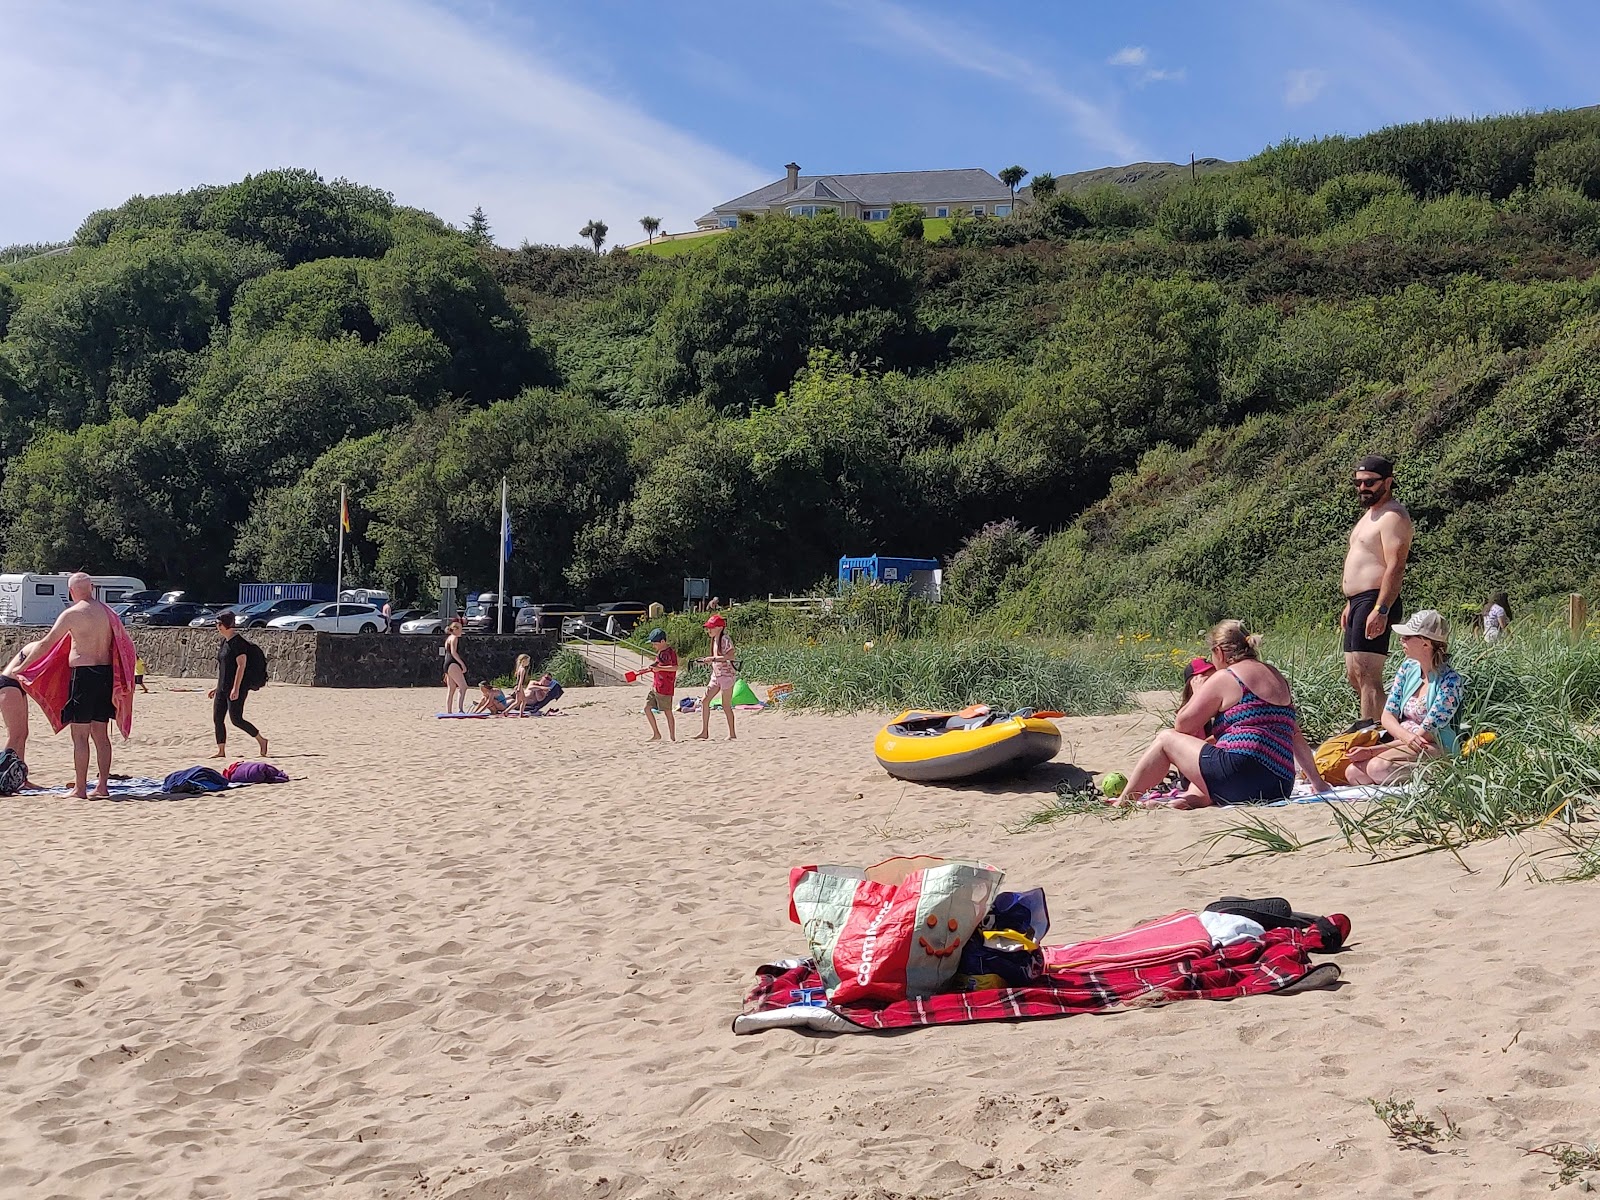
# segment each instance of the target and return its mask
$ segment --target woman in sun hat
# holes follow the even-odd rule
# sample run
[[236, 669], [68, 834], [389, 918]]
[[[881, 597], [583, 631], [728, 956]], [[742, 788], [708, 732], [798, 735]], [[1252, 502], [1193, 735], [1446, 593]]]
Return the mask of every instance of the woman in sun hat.
[[1459, 753], [1459, 739], [1454, 725], [1465, 687], [1462, 678], [1449, 662], [1449, 628], [1440, 612], [1426, 609], [1417, 612], [1409, 621], [1393, 626], [1393, 632], [1400, 636], [1406, 657], [1391, 686], [1380, 722], [1393, 741], [1356, 751], [1347, 772], [1349, 783], [1378, 784], [1407, 779], [1424, 760]]
[[718, 695], [722, 695], [723, 709], [727, 723], [729, 740], [735, 740], [735, 721], [732, 691], [737, 679], [737, 672], [734, 661], [734, 644], [726, 629], [726, 619], [716, 612], [704, 623], [711, 640], [711, 654], [699, 660], [711, 667], [711, 680], [702, 702], [702, 731], [695, 739], [704, 740], [709, 738], [711, 702]]

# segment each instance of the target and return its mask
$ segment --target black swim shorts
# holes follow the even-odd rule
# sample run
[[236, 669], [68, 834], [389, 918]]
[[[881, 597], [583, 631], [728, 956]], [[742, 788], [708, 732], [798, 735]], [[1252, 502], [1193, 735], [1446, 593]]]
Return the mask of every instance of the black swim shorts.
[[69, 697], [61, 712], [61, 719], [64, 724], [86, 724], [111, 721], [115, 715], [113, 696], [113, 668], [109, 665], [96, 666], [73, 667]]
[[1398, 596], [1387, 617], [1387, 623], [1382, 633], [1376, 638], [1367, 638], [1365, 630], [1366, 621], [1377, 605], [1379, 594], [1377, 588], [1358, 593], [1348, 598], [1349, 613], [1343, 636], [1343, 650], [1347, 653], [1368, 653], [1387, 655], [1390, 647], [1390, 631], [1394, 625], [1402, 620], [1402, 605]]

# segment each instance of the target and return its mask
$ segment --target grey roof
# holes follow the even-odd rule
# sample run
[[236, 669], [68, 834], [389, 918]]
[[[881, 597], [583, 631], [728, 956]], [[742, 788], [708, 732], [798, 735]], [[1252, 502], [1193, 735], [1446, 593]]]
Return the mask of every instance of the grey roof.
[[715, 207], [702, 221], [720, 214], [779, 206], [790, 203], [822, 199], [855, 200], [869, 206], [887, 206], [898, 202], [928, 204], [938, 202], [1010, 202], [1011, 191], [987, 170], [976, 168], [963, 169], [830, 175], [800, 175], [797, 188], [790, 192], [786, 177]]

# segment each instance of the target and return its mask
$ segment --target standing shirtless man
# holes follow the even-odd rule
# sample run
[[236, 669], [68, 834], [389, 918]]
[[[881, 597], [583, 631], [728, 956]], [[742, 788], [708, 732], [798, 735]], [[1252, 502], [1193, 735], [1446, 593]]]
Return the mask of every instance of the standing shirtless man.
[[[68, 592], [72, 601], [38, 645], [29, 661], [39, 661], [57, 642], [70, 637], [68, 664], [72, 670], [70, 695], [60, 714], [62, 722], [71, 726], [75, 774], [74, 798], [109, 799], [109, 780], [112, 752], [108, 723], [116, 716], [113, 694], [114, 614], [95, 599], [91, 576], [80, 572], [69, 577]], [[91, 740], [97, 755], [98, 785], [93, 795], [86, 791]]]
[[1389, 628], [1401, 617], [1400, 596], [1402, 580], [1414, 533], [1413, 521], [1404, 506], [1394, 499], [1393, 466], [1387, 458], [1375, 455], [1362, 458], [1355, 468], [1354, 483], [1365, 512], [1351, 531], [1341, 586], [1347, 600], [1340, 617], [1348, 683], [1358, 692], [1362, 720], [1379, 720], [1385, 703], [1383, 671], [1390, 644]]

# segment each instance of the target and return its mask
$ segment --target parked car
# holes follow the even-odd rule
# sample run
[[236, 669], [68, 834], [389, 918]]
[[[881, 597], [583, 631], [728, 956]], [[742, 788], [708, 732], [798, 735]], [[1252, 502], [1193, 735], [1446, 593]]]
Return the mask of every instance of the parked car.
[[159, 603], [152, 606], [131, 611], [123, 618], [126, 624], [148, 627], [168, 627], [187, 626], [197, 617], [204, 615], [208, 611], [205, 605], [180, 601]]
[[435, 634], [441, 631], [444, 623], [442, 619], [436, 615], [415, 617], [400, 624], [400, 632], [407, 633]]
[[268, 627], [296, 631], [310, 631], [352, 633], [375, 633], [383, 630], [384, 620], [380, 610], [368, 604], [326, 602], [309, 606], [301, 612], [273, 618], [267, 622]]
[[561, 614], [577, 610], [577, 606], [570, 603], [557, 601], [528, 604], [518, 608], [513, 625], [514, 632], [520, 633], [543, 632], [555, 632], [561, 627]]
[[403, 624], [409, 621], [430, 616], [429, 610], [417, 608], [397, 608], [391, 607], [391, 614], [390, 619], [392, 627], [398, 630]]
[[636, 601], [619, 601], [604, 603], [598, 606], [598, 620], [591, 623], [598, 625], [608, 636], [620, 638], [628, 635], [643, 619], [649, 605]]
[[318, 602], [310, 602], [300, 598], [277, 598], [234, 609], [239, 628], [258, 628], [268, 626], [271, 621], [279, 617], [297, 614], [318, 606]]
[[[494, 634], [501, 628], [498, 606], [492, 603], [469, 607], [464, 619], [464, 626], [471, 632]], [[508, 633], [515, 631], [516, 614], [510, 609], [505, 612], [503, 629]]]

